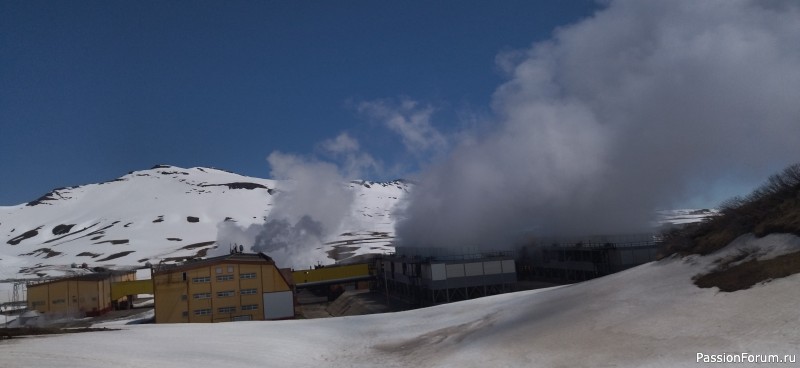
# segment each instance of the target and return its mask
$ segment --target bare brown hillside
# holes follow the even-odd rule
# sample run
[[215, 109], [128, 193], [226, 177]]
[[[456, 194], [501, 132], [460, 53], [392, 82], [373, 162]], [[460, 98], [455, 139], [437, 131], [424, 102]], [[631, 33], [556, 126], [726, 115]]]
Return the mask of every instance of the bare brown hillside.
[[[752, 233], [759, 238], [774, 233], [788, 233], [800, 236], [800, 164], [795, 164], [772, 176], [762, 185], [746, 197], [735, 197], [722, 204], [719, 216], [709, 218], [702, 222], [668, 232], [665, 236], [664, 257], [674, 254], [684, 255], [695, 254], [706, 255], [723, 248], [741, 235]], [[766, 260], [755, 259], [735, 265], [731, 262], [722, 263], [713, 272], [695, 277], [695, 283], [701, 287], [718, 287], [723, 291], [734, 291], [748, 288], [758, 283], [794, 274], [800, 272], [800, 252]]]

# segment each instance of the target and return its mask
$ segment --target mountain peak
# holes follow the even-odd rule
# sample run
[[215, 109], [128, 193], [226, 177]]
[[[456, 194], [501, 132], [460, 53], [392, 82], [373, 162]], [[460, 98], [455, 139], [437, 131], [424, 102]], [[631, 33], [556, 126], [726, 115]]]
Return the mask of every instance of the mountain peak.
[[[162, 164], [143, 170], [135, 171], [106, 182], [58, 188], [25, 205], [6, 207], [0, 213], [0, 257], [4, 267], [0, 267], [0, 280], [70, 275], [73, 271], [69, 266], [74, 263], [112, 268], [141, 266], [145, 264], [203, 257], [214, 248], [221, 228], [240, 227], [242, 232], [254, 225], [263, 225], [275, 206], [276, 191], [291, 189], [293, 182], [245, 176], [218, 169], [201, 167], [187, 168]], [[406, 186], [399, 181], [384, 183], [357, 180], [358, 185], [344, 185], [354, 193], [351, 211], [343, 221], [344, 227], [329, 238], [323, 239], [326, 244], [307, 256], [311, 263], [328, 263], [367, 253], [391, 252], [394, 227], [393, 207], [406, 195]], [[4, 297], [6, 284], [0, 283], [0, 298]]]

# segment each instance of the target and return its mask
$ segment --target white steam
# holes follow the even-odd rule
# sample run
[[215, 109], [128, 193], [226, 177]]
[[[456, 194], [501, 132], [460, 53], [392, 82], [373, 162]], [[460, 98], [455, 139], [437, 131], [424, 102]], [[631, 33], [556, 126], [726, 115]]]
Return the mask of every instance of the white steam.
[[272, 208], [264, 224], [254, 224], [244, 229], [229, 222], [223, 222], [218, 227], [218, 243], [223, 251], [227, 250], [226, 245], [230, 243], [242, 244], [252, 252], [264, 252], [274, 259], [280, 267], [306, 268], [319, 262], [325, 263], [325, 259], [319, 258], [320, 250], [329, 237], [338, 233], [351, 210], [353, 192], [346, 189], [347, 181], [341, 176], [337, 167], [333, 164], [278, 152], [274, 152], [267, 158], [271, 168], [271, 177], [283, 183], [276, 193]]
[[499, 55], [497, 64], [508, 72], [509, 80], [494, 93], [495, 128], [488, 134], [454, 148], [450, 156], [421, 175], [396, 231], [402, 245], [475, 246], [505, 245], [525, 234], [588, 234], [630, 232], [646, 228], [655, 209], [667, 207], [720, 189], [714, 186], [723, 178], [751, 182], [800, 159], [800, 46], [800, 4], [793, 2], [729, 0], [719, 1], [660, 1], [616, 0], [590, 18], [556, 31], [551, 39], [526, 51]]

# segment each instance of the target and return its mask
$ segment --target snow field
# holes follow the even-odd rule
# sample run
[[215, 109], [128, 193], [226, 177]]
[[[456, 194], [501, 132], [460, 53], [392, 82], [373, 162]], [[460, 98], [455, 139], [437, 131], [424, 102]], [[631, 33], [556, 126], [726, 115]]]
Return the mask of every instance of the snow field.
[[[696, 353], [797, 354], [800, 346], [800, 289], [796, 288], [800, 274], [732, 293], [722, 293], [715, 289], [701, 289], [692, 284], [691, 277], [713, 267], [713, 261], [736, 251], [741, 244], [734, 244], [707, 257], [692, 256], [650, 263], [613, 275], [574, 285], [501, 295], [406, 312], [332, 319], [185, 325], [122, 325], [119, 331], [28, 338], [0, 344], [0, 364], [18, 367], [61, 366], [101, 367], [111, 364], [122, 367], [158, 366], [165, 367], [193, 367], [198, 365], [236, 367], [269, 366], [392, 367], [421, 366], [452, 367], [585, 367], [608, 366], [633, 367], [672, 367], [697, 366]], [[761, 248], [766, 256], [785, 243], [771, 239], [761, 241], [750, 239], [748, 246]], [[784, 241], [798, 242], [796, 237], [782, 236]]]

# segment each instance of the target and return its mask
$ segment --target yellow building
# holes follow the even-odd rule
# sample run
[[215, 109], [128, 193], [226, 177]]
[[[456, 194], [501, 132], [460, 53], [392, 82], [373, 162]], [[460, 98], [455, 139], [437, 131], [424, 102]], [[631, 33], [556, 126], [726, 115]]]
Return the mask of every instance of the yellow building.
[[339, 283], [355, 283], [368, 280], [372, 278], [368, 263], [357, 263], [359, 264], [341, 265], [337, 265], [318, 267], [313, 269], [293, 271], [293, 278], [299, 288], [301, 286], [312, 286], [320, 284], [325, 285]]
[[160, 266], [152, 271], [155, 303], [155, 323], [202, 322], [214, 322], [252, 320], [269, 320], [294, 318], [294, 295], [291, 285], [291, 273], [279, 270], [272, 259], [264, 254], [251, 254], [236, 253], [178, 265]]
[[127, 296], [120, 297], [116, 300], [112, 299], [111, 286], [113, 282], [130, 281], [135, 280], [136, 276], [135, 271], [105, 271], [29, 284], [27, 286], [27, 302], [28, 308], [44, 314], [65, 315], [96, 316], [111, 310], [115, 302], [121, 302], [127, 300]]

